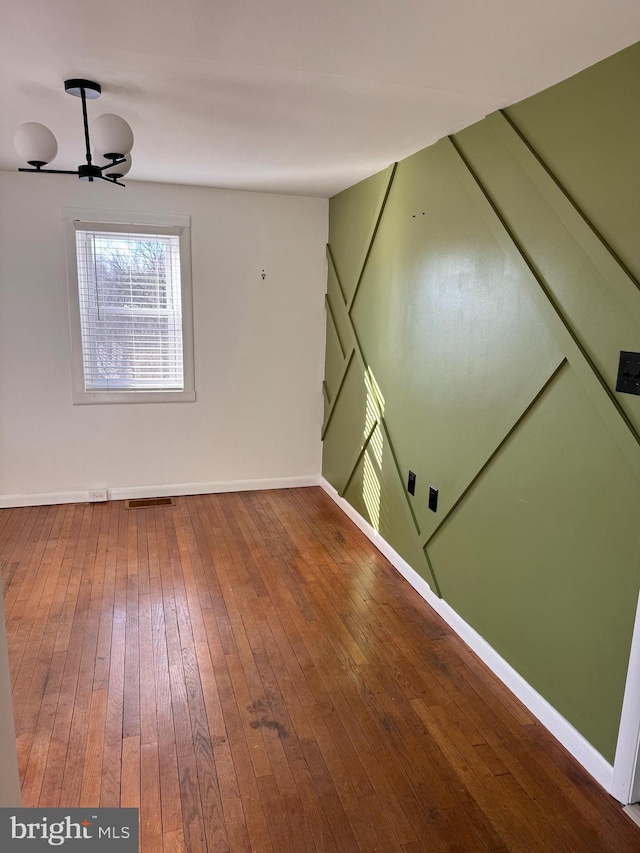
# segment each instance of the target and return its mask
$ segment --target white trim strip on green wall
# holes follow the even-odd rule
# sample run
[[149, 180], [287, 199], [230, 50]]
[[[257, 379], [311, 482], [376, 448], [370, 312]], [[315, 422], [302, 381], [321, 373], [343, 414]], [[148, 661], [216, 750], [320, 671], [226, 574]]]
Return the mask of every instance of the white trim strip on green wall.
[[613, 767], [584, 737], [467, 623], [442, 599], [437, 597], [426, 582], [346, 500], [340, 497], [338, 493], [326, 479], [321, 478], [321, 487], [421, 596], [447, 623], [505, 685], [551, 733], [598, 783], [609, 793], [616, 795], [612, 789]]

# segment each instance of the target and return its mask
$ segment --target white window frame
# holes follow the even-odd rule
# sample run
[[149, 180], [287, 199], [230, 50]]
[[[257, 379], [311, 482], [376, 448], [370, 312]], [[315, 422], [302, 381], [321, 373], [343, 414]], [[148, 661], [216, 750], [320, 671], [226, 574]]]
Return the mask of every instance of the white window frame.
[[[62, 208], [61, 215], [64, 224], [70, 327], [72, 387], [73, 405], [127, 403], [192, 402], [196, 401], [194, 362], [192, 282], [190, 228], [190, 217], [186, 215], [147, 213], [138, 213], [110, 210], [97, 210], [81, 208]], [[183, 362], [184, 389], [180, 390], [142, 390], [86, 391], [85, 385], [80, 310], [76, 239], [76, 230], [100, 230], [101, 225], [108, 231], [116, 226], [125, 232], [129, 227], [132, 233], [144, 233], [144, 229], [151, 229], [156, 233], [177, 234], [179, 238], [181, 281]]]

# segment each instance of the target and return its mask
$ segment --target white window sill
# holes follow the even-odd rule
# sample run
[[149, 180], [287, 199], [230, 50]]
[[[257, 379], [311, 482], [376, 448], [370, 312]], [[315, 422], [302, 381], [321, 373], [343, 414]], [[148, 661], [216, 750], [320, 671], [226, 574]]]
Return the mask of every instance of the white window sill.
[[135, 390], [133, 391], [93, 392], [82, 391], [73, 393], [73, 405], [108, 404], [157, 403], [196, 402], [196, 391], [145, 391]]

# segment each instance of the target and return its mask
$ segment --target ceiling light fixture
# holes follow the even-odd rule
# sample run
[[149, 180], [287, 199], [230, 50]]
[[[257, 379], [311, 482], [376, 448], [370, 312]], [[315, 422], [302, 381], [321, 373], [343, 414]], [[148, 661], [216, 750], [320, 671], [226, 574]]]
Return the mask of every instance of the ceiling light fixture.
[[92, 158], [86, 103], [87, 99], [97, 99], [101, 93], [101, 84], [83, 79], [72, 79], [64, 81], [65, 92], [82, 99], [83, 121], [87, 163], [82, 164], [74, 171], [42, 168], [55, 158], [58, 148], [55, 136], [46, 126], [35, 122], [29, 122], [21, 125], [16, 132], [14, 142], [17, 152], [34, 168], [20, 168], [19, 171], [77, 175], [83, 181], [103, 180], [122, 186], [118, 179], [127, 174], [131, 166], [131, 150], [134, 140], [133, 133], [127, 122], [117, 115], [105, 114], [96, 118], [91, 127], [94, 138], [95, 148]]

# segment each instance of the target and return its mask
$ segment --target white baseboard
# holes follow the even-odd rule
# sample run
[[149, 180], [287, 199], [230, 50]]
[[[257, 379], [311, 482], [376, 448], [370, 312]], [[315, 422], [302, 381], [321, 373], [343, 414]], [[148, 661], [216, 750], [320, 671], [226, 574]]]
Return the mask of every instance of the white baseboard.
[[0, 508], [24, 507], [82, 502], [88, 501], [88, 492], [70, 492], [65, 492], [4, 495], [0, 496]]
[[[163, 485], [155, 485], [107, 489], [108, 500], [192, 495], [197, 494], [211, 494], [237, 491], [294, 488], [320, 485], [320, 478], [316, 475], [287, 478], [279, 478], [252, 480], [239, 480], [209, 483], [186, 483]], [[0, 508], [88, 502], [88, 490], [0, 496]]]
[[634, 804], [626, 805], [623, 810], [633, 822], [640, 826], [640, 804]]
[[320, 484], [325, 491], [410, 584], [465, 642], [491, 670], [607, 792], [612, 793], [613, 766], [545, 699], [467, 623], [442, 599], [436, 595], [425, 581], [347, 501], [339, 496], [336, 489], [323, 477]]

